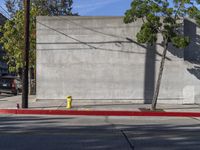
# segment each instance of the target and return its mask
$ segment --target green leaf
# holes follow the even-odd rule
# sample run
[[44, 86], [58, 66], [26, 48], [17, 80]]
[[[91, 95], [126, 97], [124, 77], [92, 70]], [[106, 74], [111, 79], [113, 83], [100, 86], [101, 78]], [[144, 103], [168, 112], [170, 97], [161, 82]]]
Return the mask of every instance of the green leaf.
[[[138, 19], [142, 19], [143, 22], [139, 31], [136, 36], [139, 43], [149, 43], [151, 44], [156, 43], [157, 39], [157, 35], [160, 34], [163, 36], [163, 39], [167, 39], [167, 45], [171, 42], [175, 47], [180, 48], [186, 47], [189, 43], [189, 38], [184, 36], [180, 30], [181, 24], [181, 20], [180, 18], [186, 17], [190, 17], [195, 19], [197, 24], [200, 25], [200, 0], [164, 0], [166, 1], [160, 0], [135, 0], [131, 3], [131, 7], [130, 9], [126, 11], [124, 19], [125, 24], [126, 23], [130, 23], [135, 21]], [[174, 6], [171, 5], [173, 4]]]
[[178, 48], [183, 48], [189, 45], [189, 37], [179, 36], [175, 36], [177, 37], [173, 37], [171, 40], [173, 45]]

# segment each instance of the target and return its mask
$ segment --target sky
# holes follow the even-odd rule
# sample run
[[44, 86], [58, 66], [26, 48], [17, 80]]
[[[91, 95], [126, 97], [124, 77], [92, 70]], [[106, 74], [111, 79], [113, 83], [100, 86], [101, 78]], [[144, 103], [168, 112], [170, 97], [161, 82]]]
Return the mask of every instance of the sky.
[[[123, 16], [126, 10], [130, 8], [130, 3], [133, 1], [131, 0], [73, 0], [73, 12], [77, 12], [79, 15], [84, 16]], [[6, 15], [5, 11], [1, 8], [2, 6], [5, 10], [4, 0], [0, 0], [0, 12], [2, 12]]]
[[132, 0], [74, 0], [74, 6], [73, 4], [74, 11], [79, 13], [80, 15], [87, 16], [123, 16], [126, 10], [130, 8], [130, 4]]

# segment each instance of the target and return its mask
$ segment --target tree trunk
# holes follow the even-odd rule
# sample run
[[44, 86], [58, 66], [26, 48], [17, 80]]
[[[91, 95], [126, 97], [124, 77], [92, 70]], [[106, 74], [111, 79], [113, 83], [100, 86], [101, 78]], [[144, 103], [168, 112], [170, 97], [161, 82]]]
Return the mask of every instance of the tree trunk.
[[156, 110], [156, 106], [159, 93], [161, 81], [164, 67], [165, 60], [168, 46], [168, 39], [165, 38], [164, 41], [164, 48], [161, 61], [159, 71], [158, 78], [156, 83], [156, 87], [155, 89], [153, 98], [152, 103], [151, 109], [154, 110]]

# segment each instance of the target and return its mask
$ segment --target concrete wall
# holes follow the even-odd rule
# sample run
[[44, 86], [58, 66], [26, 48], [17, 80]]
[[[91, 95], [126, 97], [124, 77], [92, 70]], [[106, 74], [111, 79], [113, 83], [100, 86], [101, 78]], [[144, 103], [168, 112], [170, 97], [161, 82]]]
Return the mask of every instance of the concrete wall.
[[[155, 85], [155, 81], [157, 77], [162, 51], [159, 41], [156, 46], [150, 46], [142, 45], [136, 42], [136, 35], [140, 28], [141, 22], [139, 21], [131, 24], [125, 25], [122, 17], [37, 17], [37, 99], [63, 99], [68, 95], [73, 96], [73, 99], [86, 100], [129, 100], [133, 102], [147, 103], [151, 102]], [[197, 102], [200, 98], [200, 81], [195, 75], [188, 71], [188, 66], [191, 67], [192, 63], [184, 61], [184, 50], [177, 50], [170, 46], [167, 56], [159, 97], [159, 103], [192, 103]]]

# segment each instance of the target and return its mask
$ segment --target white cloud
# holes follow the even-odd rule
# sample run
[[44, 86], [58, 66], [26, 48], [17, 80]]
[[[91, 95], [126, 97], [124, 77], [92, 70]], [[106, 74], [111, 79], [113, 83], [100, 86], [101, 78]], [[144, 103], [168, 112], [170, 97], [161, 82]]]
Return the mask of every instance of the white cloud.
[[76, 6], [75, 4], [73, 8], [78, 10], [79, 11], [81, 15], [86, 15], [96, 10], [97, 9], [104, 7], [107, 5], [109, 5], [118, 1], [121, 1], [119, 0], [105, 0], [107, 1], [101, 0], [87, 0], [83, 1], [85, 2], [84, 4], [82, 0], [81, 3], [78, 3], [78, 1]]

